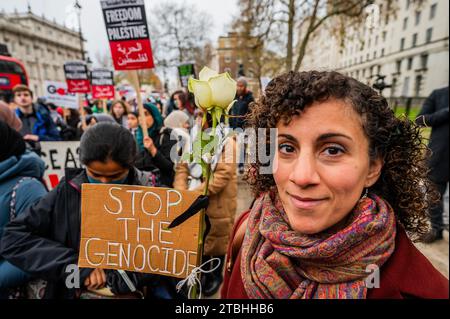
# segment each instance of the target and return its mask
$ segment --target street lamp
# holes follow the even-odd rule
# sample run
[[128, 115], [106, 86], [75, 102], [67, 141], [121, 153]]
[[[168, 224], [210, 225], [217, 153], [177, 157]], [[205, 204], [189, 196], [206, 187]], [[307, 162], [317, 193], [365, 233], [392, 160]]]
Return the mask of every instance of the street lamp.
[[82, 61], [85, 61], [85, 55], [83, 39], [82, 33], [81, 22], [81, 10], [82, 8], [78, 1], [79, 0], [76, 0], [74, 6], [74, 7], [76, 10], [78, 19], [79, 33], [80, 45], [82, 57]]
[[385, 75], [377, 74], [375, 76], [376, 78], [375, 83], [372, 85], [374, 89], [379, 90], [380, 95], [382, 95], [382, 91], [386, 88], [391, 88], [392, 86], [391, 84], [387, 84], [385, 81], [386, 76]]

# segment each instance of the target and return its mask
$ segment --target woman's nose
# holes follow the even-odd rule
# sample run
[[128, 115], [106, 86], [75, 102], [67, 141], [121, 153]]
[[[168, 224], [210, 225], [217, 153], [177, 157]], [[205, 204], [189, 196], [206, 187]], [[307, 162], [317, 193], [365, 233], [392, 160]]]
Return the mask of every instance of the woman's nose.
[[300, 154], [290, 175], [289, 179], [294, 183], [299, 186], [303, 188], [308, 186], [317, 184], [320, 182], [320, 178], [319, 174], [317, 170], [316, 160], [312, 154]]

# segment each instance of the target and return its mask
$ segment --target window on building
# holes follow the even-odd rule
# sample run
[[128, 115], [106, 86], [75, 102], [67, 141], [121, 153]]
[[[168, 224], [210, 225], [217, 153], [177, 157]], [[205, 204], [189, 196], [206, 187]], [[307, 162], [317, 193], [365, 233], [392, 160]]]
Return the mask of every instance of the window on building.
[[405, 38], [401, 38], [400, 46], [400, 50], [403, 51], [405, 48]]
[[409, 94], [409, 85], [410, 79], [409, 77], [405, 77], [403, 84], [402, 95], [403, 96], [408, 96]]
[[406, 9], [409, 9], [411, 2], [411, 0], [407, 0], [406, 5]]
[[374, 72], [374, 66], [371, 66], [370, 69], [370, 77], [372, 77]]
[[434, 19], [435, 15], [436, 15], [437, 3], [433, 4], [430, 8], [430, 14], [429, 18], [430, 20]]
[[407, 16], [405, 19], [404, 17], [403, 24], [403, 30], [406, 30], [407, 28], [408, 20]]
[[379, 36], [376, 36], [375, 41], [375, 46], [378, 45]]
[[426, 43], [430, 43], [432, 40], [432, 38], [433, 28], [428, 28], [426, 32]]
[[416, 33], [413, 34], [412, 43], [412, 47], [416, 47], [417, 45], [418, 34]]
[[382, 34], [382, 41], [384, 42], [385, 41], [387, 36], [387, 32], [385, 31], [383, 31]]
[[394, 77], [392, 80], [391, 92], [391, 96], [395, 96], [397, 83], [397, 78]]
[[373, 53], [373, 58], [376, 59], [377, 57], [377, 53], [375, 50]]
[[421, 68], [423, 69], [427, 69], [428, 59], [428, 54], [422, 54], [421, 57]]
[[413, 65], [413, 57], [409, 57], [407, 61], [408, 61], [407, 66], [407, 70], [411, 70]]
[[402, 60], [397, 60], [396, 63], [396, 71], [397, 73], [401, 73]]
[[422, 88], [423, 76], [419, 74], [419, 75], [416, 76], [415, 91], [415, 95], [416, 97], [420, 96], [421, 90]]
[[416, 26], [419, 25], [420, 21], [421, 13], [420, 11], [416, 11], [415, 14], [415, 24]]
[[384, 57], [385, 51], [384, 47], [382, 50], [381, 48], [381, 57]]
[[229, 56], [225, 56], [225, 63], [231, 63], [231, 57]]
[[381, 65], [378, 65], [377, 68], [377, 74], [381, 74]]
[[367, 52], [366, 61], [369, 61], [370, 59], [370, 54], [368, 53]]
[[385, 25], [388, 25], [389, 23], [390, 16], [388, 12], [385, 17]]

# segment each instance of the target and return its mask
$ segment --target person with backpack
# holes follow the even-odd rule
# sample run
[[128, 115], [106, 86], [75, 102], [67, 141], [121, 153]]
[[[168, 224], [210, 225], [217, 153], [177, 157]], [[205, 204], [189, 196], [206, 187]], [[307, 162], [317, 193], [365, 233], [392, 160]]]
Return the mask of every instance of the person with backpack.
[[[38, 155], [33, 152], [26, 151], [25, 142], [20, 134], [4, 122], [0, 120], [0, 135], [2, 138], [2, 143], [0, 143], [0, 241], [3, 241], [3, 233], [5, 225], [18, 216], [21, 216], [24, 211], [30, 206], [41, 199], [47, 192], [46, 188], [41, 181], [45, 170], [45, 165]], [[19, 288], [28, 282], [32, 278], [29, 274], [0, 257], [0, 299], [17, 298], [17, 293], [21, 291]]]
[[167, 279], [161, 276], [131, 272], [126, 272], [126, 276], [115, 270], [109, 270], [84, 268], [78, 269], [79, 279], [78, 285], [67, 286], [66, 282], [69, 276], [73, 276], [72, 266], [78, 264], [81, 232], [81, 185], [87, 183], [118, 184], [148, 186], [159, 186], [153, 174], [142, 172], [135, 168], [136, 145], [133, 137], [128, 130], [114, 123], [99, 123], [85, 132], [80, 143], [80, 160], [85, 168], [67, 169], [65, 176], [58, 186], [5, 226], [0, 244], [0, 253], [7, 261], [34, 276], [47, 281], [43, 299], [93, 299], [92, 294], [100, 295], [99, 289], [107, 289], [117, 297], [131, 294], [133, 287], [142, 292], [148, 287], [147, 292], [150, 297], [156, 298], [161, 295], [172, 296], [166, 291], [161, 291]]
[[[174, 159], [171, 158], [171, 152], [177, 143], [177, 137], [172, 133], [172, 129], [165, 127], [164, 128], [162, 116], [156, 106], [150, 103], [145, 103], [144, 108], [145, 120], [147, 125], [148, 137], [143, 136], [142, 128], [140, 126], [136, 134], [136, 138], [139, 149], [138, 156], [136, 162], [136, 167], [141, 170], [155, 172], [157, 169], [159, 172], [159, 179], [162, 185], [171, 188], [173, 183], [175, 172], [174, 163]], [[175, 151], [174, 155], [176, 155], [176, 148]]]

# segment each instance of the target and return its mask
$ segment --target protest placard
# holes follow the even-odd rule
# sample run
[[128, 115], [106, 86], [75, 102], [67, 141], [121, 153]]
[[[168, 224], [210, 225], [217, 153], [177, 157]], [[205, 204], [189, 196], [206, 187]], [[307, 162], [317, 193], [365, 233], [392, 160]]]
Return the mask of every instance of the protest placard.
[[178, 66], [178, 70], [180, 82], [182, 86], [187, 88], [188, 86], [188, 81], [190, 77], [196, 77], [195, 68], [195, 67], [194, 63], [185, 63], [187, 64], [182, 64]]
[[46, 167], [44, 175], [44, 180], [50, 190], [56, 187], [60, 181], [65, 175], [65, 168], [81, 168], [82, 165], [79, 159], [79, 155], [80, 141], [66, 141], [64, 142], [41, 142], [41, 152], [40, 156], [45, 163]]
[[113, 71], [108, 69], [101, 68], [97, 68], [92, 70], [91, 75], [92, 95], [94, 99], [113, 99], [115, 96], [114, 84]]
[[67, 89], [67, 84], [63, 82], [45, 81], [44, 84], [44, 91], [45, 99], [47, 103], [52, 103], [56, 105], [64, 108], [68, 108], [77, 109], [79, 104], [77, 95], [73, 93], [69, 93]]
[[90, 93], [90, 84], [88, 74], [87, 65], [82, 61], [69, 61], [64, 64], [64, 69], [68, 90], [68, 92], [73, 93]]
[[176, 228], [167, 229], [170, 223], [190, 207], [201, 193], [186, 191], [179, 191], [174, 189], [136, 186], [97, 184], [82, 184], [81, 236], [78, 266], [88, 268], [119, 269], [136, 272], [151, 273], [180, 278], [186, 278], [197, 265], [197, 261], [200, 214], [194, 215]]
[[145, 12], [144, 0], [102, 0], [101, 5], [113, 61], [115, 70], [135, 70], [153, 68], [154, 66], [153, 57]]

